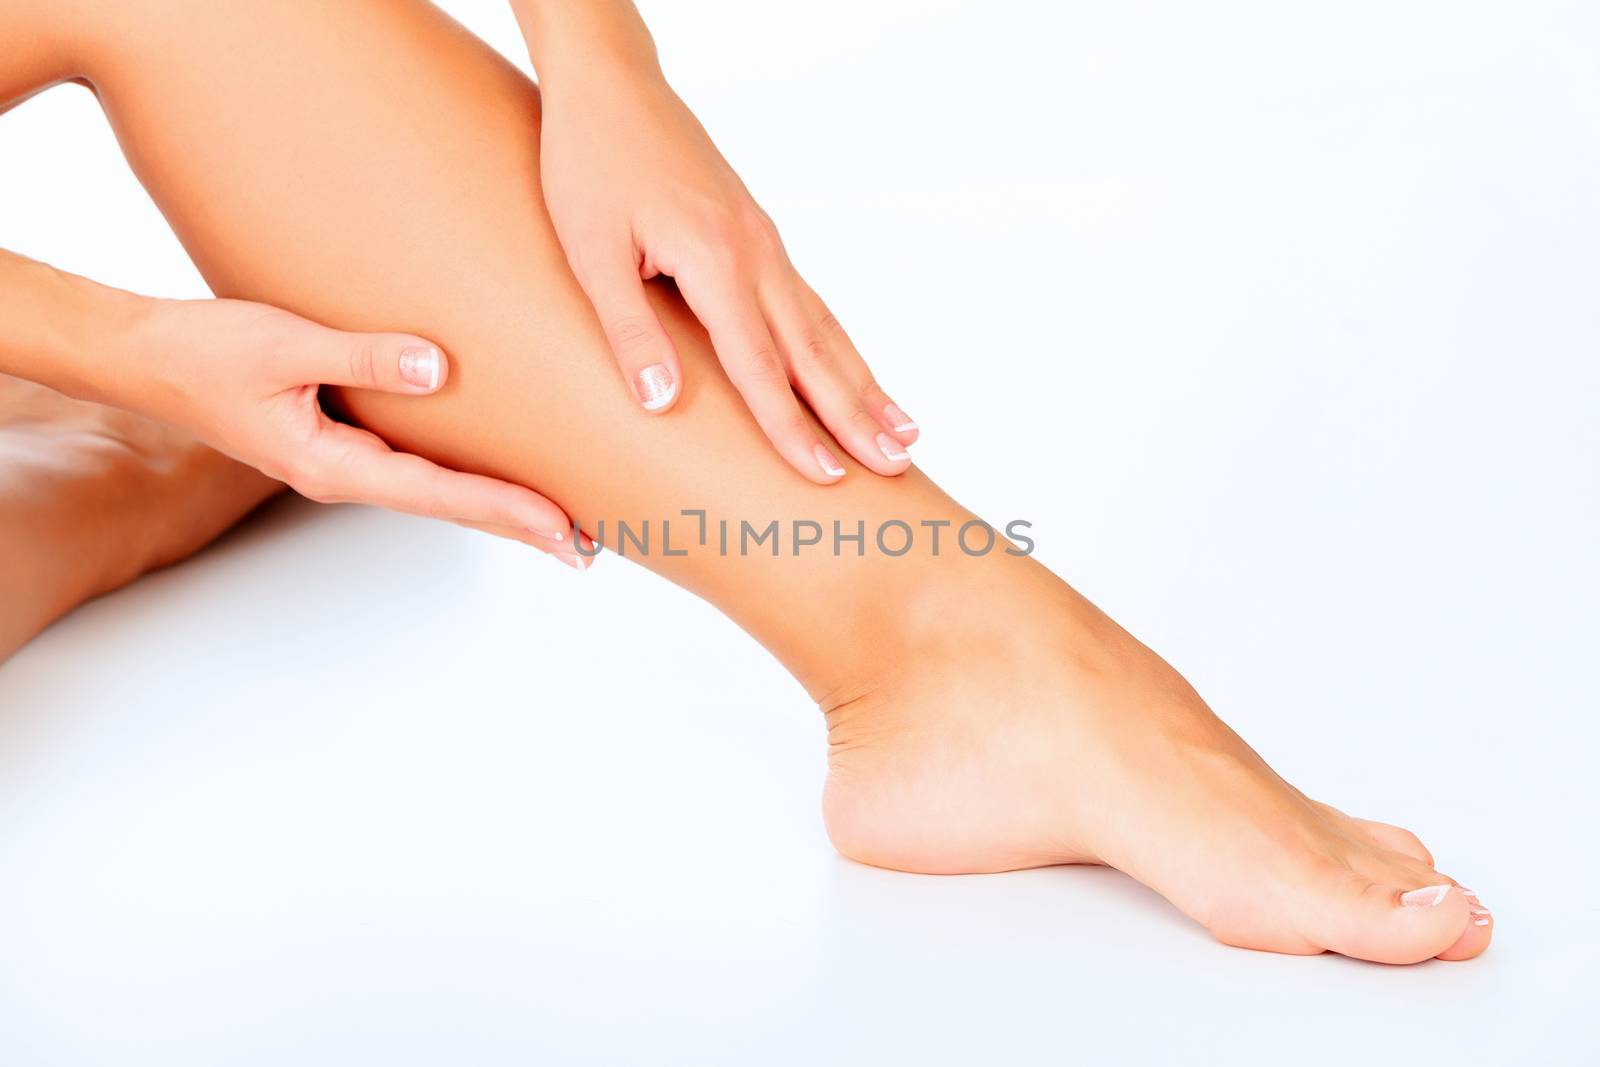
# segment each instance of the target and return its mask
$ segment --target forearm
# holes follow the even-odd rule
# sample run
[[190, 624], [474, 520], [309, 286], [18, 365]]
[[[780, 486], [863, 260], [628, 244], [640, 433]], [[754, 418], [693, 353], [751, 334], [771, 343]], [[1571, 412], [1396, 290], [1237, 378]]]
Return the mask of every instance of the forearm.
[[34, 381], [71, 396], [115, 403], [137, 368], [130, 365], [129, 343], [148, 313], [150, 301], [0, 249], [0, 369], [1, 373]]
[[530, 57], [544, 85], [561, 80], [566, 70], [585, 71], [606, 63], [619, 63], [648, 70], [657, 70], [657, 56], [654, 41], [631, 0], [513, 0], [512, 5], [529, 49]]

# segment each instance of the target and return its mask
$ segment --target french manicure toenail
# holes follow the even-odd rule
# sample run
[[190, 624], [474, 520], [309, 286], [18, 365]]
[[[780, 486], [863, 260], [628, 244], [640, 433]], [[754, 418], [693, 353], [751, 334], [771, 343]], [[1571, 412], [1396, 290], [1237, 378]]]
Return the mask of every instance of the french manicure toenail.
[[441, 363], [438, 349], [431, 346], [411, 346], [402, 349], [399, 359], [399, 371], [403, 380], [415, 387], [430, 390], [436, 389], [439, 383]]
[[918, 429], [918, 424], [907, 415], [897, 404], [890, 402], [884, 408], [885, 415], [896, 432], [907, 432]]
[[1403, 906], [1416, 907], [1427, 907], [1436, 906], [1443, 901], [1452, 887], [1448, 885], [1437, 885], [1418, 889], [1402, 894], [1400, 899]]
[[825, 474], [831, 477], [841, 477], [845, 475], [846, 471], [833, 454], [823, 445], [817, 444], [814, 449], [814, 455], [820, 467]]
[[677, 389], [677, 384], [667, 365], [657, 363], [646, 367], [637, 373], [636, 380], [640, 400], [645, 410], [654, 411], [663, 408], [674, 399]]
[[565, 532], [558, 530], [548, 530], [534, 529], [533, 532], [538, 536], [555, 541], [560, 542], [565, 540]]
[[887, 434], [881, 433], [877, 435], [876, 441], [881, 451], [888, 460], [895, 462], [909, 459], [910, 455], [901, 445]]
[[1486, 926], [1490, 924], [1490, 920], [1486, 918], [1474, 919], [1474, 925], [1479, 926]]
[[1491, 914], [1487, 909], [1475, 908], [1470, 910], [1471, 914], [1478, 916], [1487, 916]]
[[586, 570], [587, 566], [586, 562], [578, 556], [565, 553], [554, 553], [555, 558], [570, 567], [581, 572]]

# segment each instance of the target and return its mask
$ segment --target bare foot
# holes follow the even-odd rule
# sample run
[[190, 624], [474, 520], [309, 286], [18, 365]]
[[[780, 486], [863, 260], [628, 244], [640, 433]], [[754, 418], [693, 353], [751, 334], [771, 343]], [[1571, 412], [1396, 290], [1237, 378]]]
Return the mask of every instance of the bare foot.
[[0, 542], [7, 550], [0, 558], [0, 661], [50, 623], [82, 602], [125, 585], [142, 574], [186, 558], [221, 534], [281, 488], [278, 483], [201, 445], [183, 433], [120, 410], [70, 399], [46, 388], [0, 374]]
[[903, 667], [829, 708], [830, 771], [823, 800], [828, 833], [842, 854], [876, 866], [923, 873], [974, 873], [1083, 862], [1112, 865], [1153, 888], [1227, 944], [1300, 955], [1330, 951], [1387, 964], [1476, 957], [1491, 941], [1491, 917], [1472, 894], [1435, 869], [1433, 857], [1414, 835], [1398, 827], [1356, 819], [1306, 797], [1282, 779], [1212, 712], [1178, 673], [1047, 571], [1029, 563], [987, 583], [983, 596], [931, 593], [906, 612], [910, 635], [896, 657]]

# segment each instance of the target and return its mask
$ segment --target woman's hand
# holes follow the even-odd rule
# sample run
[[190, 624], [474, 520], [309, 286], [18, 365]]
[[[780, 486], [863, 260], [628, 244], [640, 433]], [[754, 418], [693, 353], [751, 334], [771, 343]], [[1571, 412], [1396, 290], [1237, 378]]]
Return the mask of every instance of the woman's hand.
[[917, 425], [882, 391], [835, 317], [791, 265], [775, 227], [659, 72], [649, 35], [626, 0], [574, 4], [561, 0], [519, 0], [515, 4], [525, 30], [543, 90], [542, 179], [546, 204], [575, 275], [592, 302], [626, 379], [640, 404], [650, 411], [668, 411], [681, 392], [682, 372], [675, 347], [645, 298], [643, 279], [669, 274], [707, 331], [729, 377], [778, 451], [807, 478], [824, 485], [836, 482], [846, 471], [816, 433], [801, 406], [801, 398], [851, 456], [880, 475], [900, 474], [911, 465], [906, 447], [917, 439]]
[[417, 456], [394, 452], [373, 433], [329, 419], [319, 404], [319, 385], [336, 385], [416, 396], [433, 394], [445, 384], [449, 371], [447, 356], [428, 340], [409, 335], [351, 333], [330, 329], [273, 307], [235, 300], [164, 301], [149, 301], [126, 343], [131, 357], [143, 363], [147, 376], [130, 381], [131, 397], [109, 394], [108, 399], [191, 431], [209, 445], [320, 502], [359, 502], [463, 524], [529, 543], [582, 570], [585, 556], [572, 550], [570, 519], [553, 502], [528, 489], [491, 478], [448, 470]]
[[209, 445], [316, 500], [362, 502], [429, 517], [442, 518], [528, 543], [583, 571], [594, 544], [583, 534], [572, 544], [570, 520], [557, 505], [528, 489], [486, 477], [447, 470], [419, 457], [393, 452], [374, 434], [330, 420], [319, 405], [319, 385], [337, 385], [419, 396], [435, 393], [449, 377], [448, 359], [433, 343], [413, 335], [352, 333], [329, 329], [283, 310], [238, 300], [157, 300], [115, 290], [0, 249], [0, 372], [46, 385], [69, 396], [131, 410], [188, 431]]

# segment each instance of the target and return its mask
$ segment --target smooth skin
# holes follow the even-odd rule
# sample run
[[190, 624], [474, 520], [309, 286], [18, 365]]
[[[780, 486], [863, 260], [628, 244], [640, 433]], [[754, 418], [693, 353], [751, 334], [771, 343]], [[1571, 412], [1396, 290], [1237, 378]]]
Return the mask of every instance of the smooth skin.
[[319, 399], [321, 385], [341, 385], [419, 397], [436, 392], [448, 382], [449, 360], [434, 344], [417, 336], [337, 331], [265, 304], [236, 300], [158, 301], [104, 287], [0, 250], [0, 321], [7, 325], [0, 343], [0, 372], [25, 377], [77, 398], [120, 405], [183, 431], [312, 499], [323, 502], [359, 501], [481, 528], [524, 541], [582, 569], [584, 557], [567, 539], [571, 521], [557, 505], [521, 485], [446, 469], [414, 455], [394, 452], [373, 433], [329, 419]]
[[[648, 31], [629, 0], [515, 0], [513, 6], [545, 82], [559, 86], [556, 120], [541, 127], [548, 203], [574, 271], [594, 305], [623, 372], [645, 410], [662, 414], [676, 403], [683, 377], [676, 349], [646, 300], [642, 282], [658, 275], [676, 276], [714, 337], [726, 367], [772, 443], [807, 479], [830, 485], [846, 473], [805, 417], [791, 383], [852, 453], [880, 475], [903, 474], [918, 427], [882, 393], [841, 327], [790, 265], [776, 230], [666, 81]], [[522, 486], [452, 470], [390, 449], [377, 436], [330, 420], [320, 407], [319, 386], [336, 385], [427, 396], [449, 379], [449, 358], [436, 344], [417, 336], [335, 331], [287, 312], [249, 301], [181, 302], [141, 300], [0, 251], [0, 369], [70, 394], [137, 410], [187, 432], [316, 501], [367, 503], [449, 520], [524, 541], [582, 571], [591, 546], [567, 542], [571, 521], [549, 500]], [[39, 88], [39, 70], [54, 71], [63, 54], [33, 33], [22, 35], [10, 77], [0, 84], [0, 113]], [[104, 368], [153, 365], [168, 373], [164, 389], [127, 389], [128, 374], [106, 374]], [[37, 30], [45, 25], [19, 15], [19, 26]]]
[[649, 33], [630, 0], [512, 0], [544, 93], [540, 165], [545, 205], [574, 275], [591, 302], [625, 379], [646, 411], [668, 412], [680, 397], [685, 372], [675, 343], [648, 301], [642, 280], [670, 275], [686, 303], [707, 330], [723, 368], [773, 446], [803, 477], [831, 485], [846, 473], [805, 409], [863, 466], [881, 475], [900, 475], [911, 465], [907, 447], [918, 438], [918, 426], [884, 393], [841, 325], [792, 265], [776, 228], [662, 74]]
[[[639, 524], [703, 507], [712, 521], [804, 518], [873, 530], [886, 519], [961, 524], [973, 517], [916, 468], [895, 479], [850, 477], [829, 488], [802, 477], [773, 451], [689, 308], [669, 285], [653, 281], [645, 290], [685, 369], [677, 419], [653, 418], [616, 387], [615, 356], [539, 199], [539, 92], [512, 67], [433, 7], [408, 0], [353, 0], [340, 4], [173, 1], [112, 6], [90, 20], [74, 5], [8, 2], [5, 11], [32, 10], [54, 25], [73, 73], [93, 82], [133, 166], [218, 294], [269, 303], [344, 330], [401, 328], [435, 340], [452, 354], [451, 382], [427, 399], [341, 390], [340, 406], [387, 442], [453, 468], [540, 487], [616, 550], [615, 520]], [[1353, 818], [1301, 795], [1219, 720], [1173, 669], [1034, 560], [1001, 552], [933, 554], [925, 537], [907, 554], [719, 555], [714, 538], [674, 541], [684, 555], [651, 554], [638, 561], [716, 604], [778, 656], [817, 699], [827, 718], [830, 757], [823, 812], [834, 845], [858, 861], [928, 874], [993, 871], [1062, 863], [1108, 863], [1147, 883], [1228, 944], [1291, 953], [1335, 952], [1390, 964], [1474, 957], [1489, 944], [1493, 920], [1407, 830]]]

